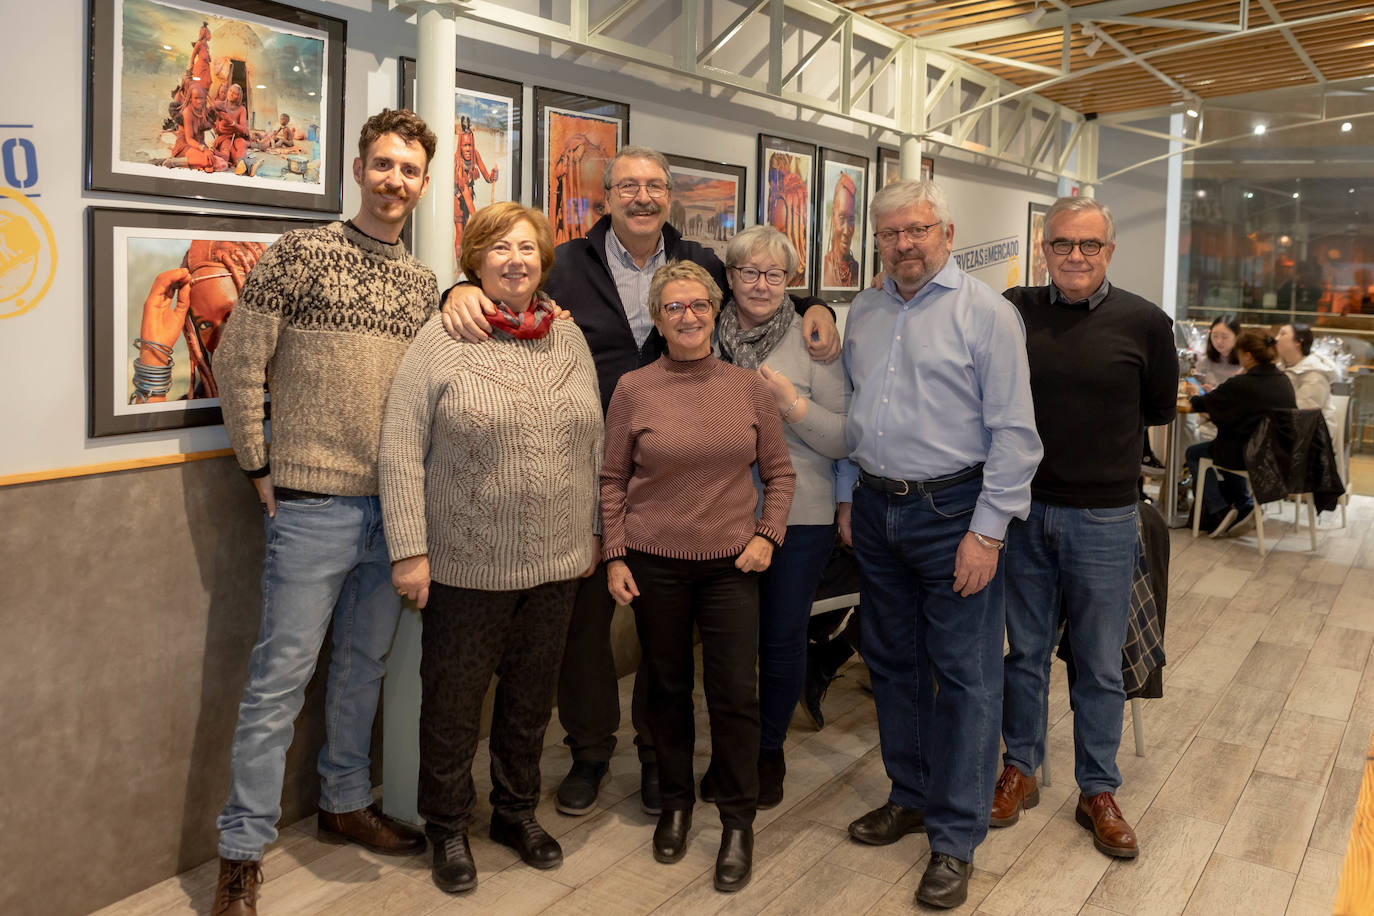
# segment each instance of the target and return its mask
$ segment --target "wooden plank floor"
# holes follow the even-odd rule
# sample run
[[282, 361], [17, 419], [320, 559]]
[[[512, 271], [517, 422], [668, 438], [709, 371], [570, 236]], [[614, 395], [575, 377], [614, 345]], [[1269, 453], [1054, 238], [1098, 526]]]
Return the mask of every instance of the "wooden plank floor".
[[[1211, 541], [1174, 531], [1165, 697], [1143, 703], [1147, 756], [1135, 757], [1128, 711], [1119, 762], [1125, 780], [1117, 800], [1140, 834], [1142, 854], [1135, 862], [1114, 861], [1098, 853], [1073, 818], [1072, 725], [1061, 664], [1054, 665], [1049, 746], [1054, 786], [1042, 790], [1040, 804], [1011, 828], [993, 830], [976, 854], [969, 901], [959, 912], [1004, 916], [1012, 914], [1330, 914], [1334, 903], [1374, 724], [1374, 497], [1355, 498], [1344, 530], [1330, 514], [1322, 520], [1318, 553], [1309, 553], [1306, 529], [1294, 531], [1290, 513], [1268, 516], [1266, 531], [1278, 544], [1262, 561], [1251, 537]], [[535, 871], [475, 828], [471, 839], [481, 884], [470, 895], [448, 896], [431, 885], [426, 856], [397, 860], [315, 841], [312, 818], [288, 827], [265, 859], [261, 914], [555, 913], [559, 914], [720, 913], [892, 914], [909, 912], [928, 851], [924, 836], [911, 836], [888, 848], [869, 848], [851, 842], [844, 831], [849, 820], [886, 800], [888, 785], [877, 749], [877, 726], [862, 667], [855, 663], [835, 682], [826, 700], [827, 727], [817, 732], [798, 714], [786, 748], [789, 768], [784, 804], [758, 815], [754, 880], [735, 896], [715, 893], [710, 878], [721, 827], [712, 807], [698, 805], [688, 855], [672, 867], [654, 862], [649, 847], [654, 820], [638, 807], [638, 769], [628, 730], [623, 730], [599, 810], [574, 819], [555, 813], [551, 795], [568, 765], [556, 719], [549, 730], [541, 821], [564, 845], [565, 863], [551, 872]], [[212, 861], [101, 910], [102, 914], [204, 914], [213, 894], [217, 864]], [[483, 749], [475, 766], [481, 805], [475, 823], [486, 822], [487, 760]], [[698, 696], [698, 773], [708, 752], [703, 702]]]

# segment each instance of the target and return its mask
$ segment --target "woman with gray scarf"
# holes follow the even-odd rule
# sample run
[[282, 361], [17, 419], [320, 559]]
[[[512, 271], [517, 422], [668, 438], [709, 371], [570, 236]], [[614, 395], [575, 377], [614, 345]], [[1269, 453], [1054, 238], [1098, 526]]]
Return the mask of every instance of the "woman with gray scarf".
[[[725, 258], [732, 297], [721, 311], [717, 327], [717, 351], [721, 359], [759, 372], [774, 394], [782, 418], [789, 455], [797, 477], [786, 537], [759, 583], [759, 693], [761, 724], [758, 808], [770, 808], [782, 801], [785, 770], [783, 743], [804, 682], [807, 626], [813, 595], [836, 537], [832, 463], [848, 455], [844, 427], [850, 394], [841, 363], [821, 364], [809, 358], [799, 316], [790, 302], [785, 309], [787, 279], [796, 272], [799, 258], [787, 236], [770, 226], [755, 226], [738, 233], [728, 245]], [[703, 798], [709, 797], [711, 777], [703, 779]]]

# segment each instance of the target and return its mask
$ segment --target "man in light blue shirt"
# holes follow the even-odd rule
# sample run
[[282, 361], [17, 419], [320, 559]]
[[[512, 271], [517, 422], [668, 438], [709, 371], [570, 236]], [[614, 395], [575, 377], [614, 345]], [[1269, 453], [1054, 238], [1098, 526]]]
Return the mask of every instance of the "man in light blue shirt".
[[862, 291], [850, 307], [843, 356], [854, 391], [846, 428], [853, 461], [845, 469], [853, 502], [839, 505], [840, 527], [855, 548], [861, 571], [861, 649], [873, 682], [883, 759], [893, 786], [887, 803], [850, 824], [851, 837], [879, 846], [924, 828], [932, 854], [915, 896], [918, 903], [953, 908], [965, 901], [973, 853], [986, 834], [997, 772], [1002, 694], [1002, 651], [1005, 616], [1003, 578], [998, 576], [1000, 552], [1009, 521], [1029, 513], [1031, 481], [1043, 451], [1035, 427], [1023, 326], [1017, 312], [996, 292], [950, 263], [954, 226], [942, 193], [933, 182], [897, 181], [877, 193], [870, 211], [886, 277], [882, 288]]

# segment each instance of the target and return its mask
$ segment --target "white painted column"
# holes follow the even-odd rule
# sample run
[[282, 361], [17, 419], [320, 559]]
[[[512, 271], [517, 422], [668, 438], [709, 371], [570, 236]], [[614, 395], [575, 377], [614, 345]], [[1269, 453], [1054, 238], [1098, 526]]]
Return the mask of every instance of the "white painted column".
[[[437, 138], [436, 152], [430, 164], [428, 191], [412, 215], [416, 256], [435, 272], [441, 292], [453, 283], [455, 273], [453, 203], [454, 198], [456, 29], [456, 8], [448, 4], [417, 3], [419, 35], [416, 74], [416, 113], [424, 119]], [[421, 614], [409, 603], [405, 604], [387, 665], [383, 694], [383, 810], [391, 816], [419, 825], [417, 806], [419, 743]]]
[[[1178, 302], [1180, 255], [1182, 176], [1182, 142], [1170, 139], [1169, 146], [1170, 157], [1167, 161], [1165, 233], [1163, 261], [1163, 285], [1160, 305], [1167, 314], [1176, 319], [1180, 317]], [[1184, 114], [1174, 113], [1170, 118], [1169, 132], [1172, 137], [1182, 137], [1184, 130]]]
[[922, 144], [919, 136], [911, 134], [902, 135], [900, 143], [900, 176], [902, 179], [921, 180], [921, 171]]

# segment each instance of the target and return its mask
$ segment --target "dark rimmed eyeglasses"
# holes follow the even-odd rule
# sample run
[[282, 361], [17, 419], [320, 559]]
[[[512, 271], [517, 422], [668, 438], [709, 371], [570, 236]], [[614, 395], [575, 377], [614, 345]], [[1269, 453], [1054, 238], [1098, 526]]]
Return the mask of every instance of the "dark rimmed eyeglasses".
[[885, 247], [896, 243], [899, 236], [911, 242], [920, 242], [924, 240], [932, 229], [940, 225], [939, 221], [924, 225], [912, 225], [896, 229], [886, 229], [874, 231], [874, 237], [880, 245]]
[[787, 274], [782, 268], [776, 268], [763, 271], [753, 267], [732, 267], [737, 273], [743, 282], [750, 284], [756, 283], [761, 276], [772, 286], [780, 286], [787, 280]]
[[676, 301], [665, 303], [661, 306], [662, 313], [670, 320], [681, 320], [689, 308], [697, 317], [709, 317], [712, 312], [712, 303], [706, 299], [697, 299], [686, 303]]
[[1060, 256], [1069, 256], [1076, 246], [1083, 256], [1090, 257], [1097, 255], [1106, 247], [1102, 241], [1091, 239], [1076, 241], [1065, 239], [1055, 239], [1047, 243], [1052, 252]]
[[624, 180], [610, 187], [622, 198], [629, 200], [636, 198], [641, 189], [652, 199], [661, 199], [667, 194], [669, 187], [666, 182], [658, 181], [653, 181], [642, 183], [631, 180]]

